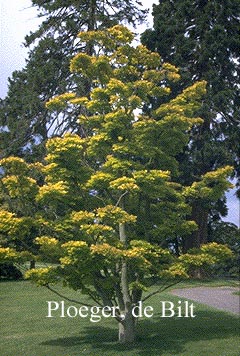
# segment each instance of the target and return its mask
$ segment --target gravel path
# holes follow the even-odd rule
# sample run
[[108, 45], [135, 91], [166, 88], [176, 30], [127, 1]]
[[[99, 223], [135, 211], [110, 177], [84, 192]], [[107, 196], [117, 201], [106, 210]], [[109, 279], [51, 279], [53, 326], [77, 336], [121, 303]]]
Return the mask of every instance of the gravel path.
[[171, 293], [177, 296], [181, 297], [202, 303], [213, 307], [240, 315], [240, 295], [236, 295], [232, 294], [240, 290], [238, 288], [230, 287], [194, 287], [196, 288], [184, 289], [177, 289], [172, 291]]

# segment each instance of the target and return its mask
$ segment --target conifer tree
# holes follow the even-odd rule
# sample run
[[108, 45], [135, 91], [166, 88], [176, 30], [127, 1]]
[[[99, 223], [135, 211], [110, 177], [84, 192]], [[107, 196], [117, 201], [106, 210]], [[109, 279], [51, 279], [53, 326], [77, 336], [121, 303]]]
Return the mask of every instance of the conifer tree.
[[[196, 80], [207, 80], [207, 92], [199, 115], [204, 119], [204, 124], [200, 127], [194, 128], [191, 132], [191, 142], [179, 157], [181, 175], [180, 180], [185, 184], [191, 184], [194, 180], [198, 179], [207, 172], [228, 164], [235, 165], [235, 174], [239, 175], [239, 79], [240, 75], [239, 58], [240, 41], [239, 32], [240, 4], [238, 0], [220, 1], [197, 1], [180, 0], [176, 1], [160, 0], [158, 5], [153, 5], [154, 26], [142, 35], [142, 41], [149, 49], [158, 51], [164, 61], [169, 61], [179, 67], [182, 79], [175, 88], [176, 93]], [[199, 232], [186, 241], [186, 249], [194, 246], [196, 241], [207, 242], [207, 228], [210, 210], [214, 208], [200, 200], [192, 201], [192, 217], [199, 225]], [[215, 211], [226, 213], [224, 206], [225, 199], [215, 207]]]

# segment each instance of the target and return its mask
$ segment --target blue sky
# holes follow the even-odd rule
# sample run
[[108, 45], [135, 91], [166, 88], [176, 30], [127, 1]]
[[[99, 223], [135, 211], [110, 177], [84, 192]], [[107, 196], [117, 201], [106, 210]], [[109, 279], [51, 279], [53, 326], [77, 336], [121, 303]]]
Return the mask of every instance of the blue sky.
[[[37, 14], [36, 9], [31, 8], [31, 0], [0, 0], [0, 98], [4, 98], [7, 92], [8, 78], [14, 70], [20, 69], [24, 66], [27, 55], [27, 49], [22, 45], [25, 35], [32, 31], [36, 30], [41, 21], [41, 20], [37, 18]], [[234, 190], [232, 190], [227, 194], [229, 214], [224, 220], [233, 222], [240, 227], [240, 203], [235, 196]], [[153, 3], [158, 3], [158, 0], [143, 0], [144, 7], [151, 9]], [[149, 23], [151, 26], [151, 16], [149, 16]], [[145, 29], [141, 28], [141, 32]]]

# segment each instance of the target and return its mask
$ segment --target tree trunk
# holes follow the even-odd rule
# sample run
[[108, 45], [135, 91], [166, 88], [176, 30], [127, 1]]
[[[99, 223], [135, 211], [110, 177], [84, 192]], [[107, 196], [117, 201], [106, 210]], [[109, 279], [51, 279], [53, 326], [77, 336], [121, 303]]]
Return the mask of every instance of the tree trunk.
[[30, 263], [30, 269], [35, 269], [36, 265], [36, 264], [35, 260], [31, 260]]
[[197, 223], [198, 227], [198, 229], [191, 234], [192, 235], [188, 237], [184, 240], [183, 251], [185, 254], [189, 249], [193, 248], [197, 248], [201, 247], [201, 245], [207, 242], [208, 234], [208, 216], [209, 210], [197, 204], [193, 204], [192, 209], [192, 213], [191, 218]]
[[128, 308], [130, 309], [123, 315], [125, 315], [125, 319], [121, 322], [119, 322], [119, 342], [124, 343], [133, 343], [135, 340], [135, 319], [132, 314], [132, 308]]
[[[124, 318], [119, 324], [119, 341], [122, 343], [130, 343], [134, 342], [135, 338], [135, 319], [132, 314], [132, 310], [133, 304], [129, 289], [128, 275], [129, 271], [128, 270], [128, 266], [127, 262], [125, 258], [123, 258], [121, 264], [121, 288], [123, 300], [124, 310], [121, 310], [121, 314]], [[125, 248], [127, 248], [127, 241], [126, 228], [125, 223], [119, 223], [119, 237]], [[121, 201], [121, 208], [124, 209], [124, 205]]]

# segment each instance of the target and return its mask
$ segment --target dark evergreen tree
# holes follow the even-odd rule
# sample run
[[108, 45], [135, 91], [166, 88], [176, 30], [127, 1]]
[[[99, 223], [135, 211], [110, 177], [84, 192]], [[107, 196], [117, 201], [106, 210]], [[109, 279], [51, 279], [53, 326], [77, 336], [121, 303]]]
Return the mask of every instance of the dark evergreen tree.
[[82, 51], [93, 55], [93, 46], [88, 45], [87, 49], [77, 38], [77, 34], [81, 31], [88, 31], [110, 27], [120, 22], [135, 25], [145, 19], [146, 11], [142, 9], [140, 0], [122, 0], [118, 2], [109, 0], [45, 0], [32, 0], [32, 5], [37, 8], [39, 16], [43, 17], [43, 21], [36, 32], [32, 32], [25, 39], [25, 44], [30, 50], [26, 65], [23, 70], [14, 72], [9, 82], [9, 89], [6, 99], [1, 101], [0, 114], [1, 156], [16, 155], [21, 156], [40, 157], [44, 153], [42, 144], [48, 136], [61, 135], [65, 132], [76, 132], [82, 136], [84, 135], [82, 127], [77, 124], [77, 118], [81, 112], [81, 108], [76, 112], [69, 114], [67, 110], [50, 114], [45, 108], [45, 104], [51, 97], [77, 88], [78, 94], [87, 93], [90, 89], [89, 82], [70, 73], [69, 66], [70, 59], [77, 53]]
[[[228, 164], [235, 165], [235, 172], [239, 174], [239, 93], [240, 89], [239, 82], [240, 72], [239, 61], [240, 39], [239, 35], [240, 21], [240, 2], [236, 0], [220, 0], [216, 1], [200, 0], [160, 0], [158, 5], [153, 6], [154, 28], [146, 30], [142, 37], [142, 41], [149, 49], [158, 51], [162, 57], [163, 61], [168, 61], [180, 68], [182, 79], [175, 88], [176, 92], [197, 80], [207, 80], [207, 94], [199, 114], [204, 120], [204, 124], [200, 127], [194, 128], [191, 133], [191, 141], [179, 158], [181, 169], [181, 183], [190, 184], [207, 172]], [[211, 206], [201, 198], [192, 201], [192, 216], [199, 226], [199, 230], [184, 242], [184, 248], [188, 249], [207, 240], [207, 227], [210, 210], [214, 208], [216, 212], [216, 206]]]

